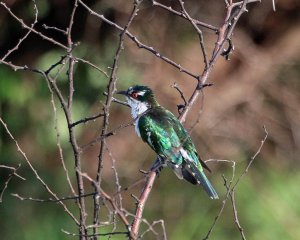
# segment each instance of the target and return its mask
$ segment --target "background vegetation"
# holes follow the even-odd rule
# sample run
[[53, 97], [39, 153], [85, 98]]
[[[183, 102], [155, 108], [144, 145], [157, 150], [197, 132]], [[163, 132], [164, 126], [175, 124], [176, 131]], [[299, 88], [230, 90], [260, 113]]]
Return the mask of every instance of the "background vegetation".
[[[204, 90], [205, 97], [198, 103], [186, 122], [187, 129], [193, 124], [201, 107], [200, 123], [193, 129], [192, 137], [203, 159], [226, 159], [236, 161], [236, 175], [240, 174], [257, 150], [264, 135], [263, 124], [270, 133], [261, 152], [237, 188], [236, 199], [240, 222], [248, 239], [300, 239], [299, 172], [300, 132], [300, 43], [300, 3], [296, 0], [277, 0], [275, 13], [270, 0], [251, 5], [249, 13], [243, 15], [233, 35], [234, 51], [230, 56], [230, 61], [219, 59], [208, 81], [215, 85]], [[71, 195], [59, 158], [50, 93], [46, 82], [40, 75], [25, 71], [13, 71], [10, 67], [0, 64], [0, 115], [34, 166], [60, 197]], [[0, 223], [1, 239], [55, 239], [72, 238], [61, 231], [77, 232], [76, 226], [57, 204], [20, 201], [9, 193], [17, 193], [22, 196], [45, 199], [50, 197], [38, 182], [2, 126], [0, 130], [0, 165], [22, 166], [17, 171], [26, 181], [14, 177], [9, 183], [0, 205]], [[202, 190], [177, 179], [169, 169], [164, 169], [156, 181], [147, 204], [144, 215], [150, 222], [163, 218], [168, 239], [203, 239], [220, 209], [226, 190], [223, 185], [222, 174], [231, 178], [231, 164], [210, 163], [214, 174], [209, 175], [222, 200], [211, 201]], [[161, 9], [152, 7], [150, 1], [145, 1], [130, 30], [138, 35], [141, 41], [160, 50], [165, 55], [193, 72], [198, 72], [203, 65], [200, 55], [198, 38], [190, 23]], [[120, 59], [117, 88], [123, 90], [134, 84], [148, 85], [154, 90], [161, 104], [176, 113], [178, 104], [182, 103], [180, 96], [171, 85], [175, 82], [188, 97], [196, 85], [196, 81], [152, 55], [138, 48], [126, 38], [124, 52]], [[114, 172], [111, 165], [114, 158], [122, 187], [127, 186], [142, 176], [138, 169], [148, 169], [156, 155], [135, 135], [133, 127], [127, 127], [106, 140], [110, 150], [105, 152], [104, 168], [102, 184], [108, 192], [115, 192]], [[74, 21], [73, 40], [81, 43], [74, 50], [74, 55], [95, 63], [108, 73], [112, 64], [119, 36], [113, 27], [97, 20], [79, 5]], [[77, 63], [74, 72], [75, 86], [73, 114], [75, 121], [85, 117], [95, 115], [101, 111], [108, 80], [105, 75], [82, 63]], [[64, 53], [60, 48], [32, 34], [20, 45], [19, 49], [10, 55], [8, 61], [18, 65], [25, 65], [45, 70], [60, 59]], [[64, 34], [52, 29], [44, 29], [43, 24], [63, 29], [67, 27], [74, 1], [36, 1], [39, 11], [37, 29], [58, 41], [65, 42]], [[4, 56], [8, 50], [16, 44], [27, 31], [0, 6], [0, 57]], [[186, 1], [186, 6], [192, 16], [205, 22], [218, 26], [224, 17], [225, 5], [219, 1], [194, 1]], [[87, 4], [120, 25], [125, 25], [132, 5], [119, 0], [107, 1], [93, 1]], [[234, 223], [232, 207], [228, 204], [214, 229], [211, 239], [239, 239], [240, 235]], [[58, 108], [57, 115], [61, 144], [72, 181], [75, 181], [74, 162], [62, 109]], [[76, 128], [76, 135], [81, 146], [88, 143], [100, 134], [102, 119], [98, 119]], [[32, 0], [4, 1], [16, 15], [28, 22], [33, 22], [34, 16]], [[96, 144], [84, 152], [82, 166], [84, 171], [91, 175], [95, 173], [100, 146]], [[130, 120], [129, 109], [118, 104], [112, 104], [110, 130]], [[136, 188], [124, 195], [122, 203], [130, 209], [136, 208], [129, 193], [139, 194], [141, 188]], [[216, 35], [210, 31], [203, 29], [208, 51], [213, 49]], [[61, 74], [57, 82], [63, 91], [67, 91], [67, 74]], [[0, 168], [0, 189], [12, 170]], [[176, 9], [178, 4], [167, 0], [161, 2]], [[86, 182], [86, 192], [93, 192], [93, 188]], [[143, 239], [154, 239], [153, 235], [147, 233]], [[124, 239], [124, 236], [113, 236], [112, 239]], [[76, 205], [71, 201], [69, 207], [75, 209]], [[161, 228], [157, 225], [155, 229], [160, 232]], [[107, 213], [103, 212], [103, 219]]]

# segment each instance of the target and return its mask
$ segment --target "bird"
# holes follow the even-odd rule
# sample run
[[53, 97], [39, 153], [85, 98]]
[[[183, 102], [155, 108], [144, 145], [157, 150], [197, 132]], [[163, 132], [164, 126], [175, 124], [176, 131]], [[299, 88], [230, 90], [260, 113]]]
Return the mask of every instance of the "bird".
[[170, 167], [179, 179], [183, 179], [195, 185], [201, 185], [211, 199], [218, 199], [218, 195], [214, 188], [204, 173], [204, 169], [211, 171], [204, 161], [202, 161], [198, 154], [190, 136], [178, 119], [173, 113], [163, 107], [159, 104], [153, 91], [147, 86], [136, 85], [130, 87], [125, 91], [119, 91], [115, 93], [125, 96], [128, 104], [131, 109], [131, 114], [134, 121], [135, 131], [139, 137], [153, 149], [158, 156], [157, 161], [152, 168], [157, 170], [166, 165]]

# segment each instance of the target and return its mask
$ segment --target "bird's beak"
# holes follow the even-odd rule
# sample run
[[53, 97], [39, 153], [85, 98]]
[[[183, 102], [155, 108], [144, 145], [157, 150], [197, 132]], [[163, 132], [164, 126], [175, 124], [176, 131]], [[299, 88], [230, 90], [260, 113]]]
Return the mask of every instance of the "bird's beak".
[[120, 91], [116, 92], [116, 94], [124, 95], [127, 96], [127, 91]]

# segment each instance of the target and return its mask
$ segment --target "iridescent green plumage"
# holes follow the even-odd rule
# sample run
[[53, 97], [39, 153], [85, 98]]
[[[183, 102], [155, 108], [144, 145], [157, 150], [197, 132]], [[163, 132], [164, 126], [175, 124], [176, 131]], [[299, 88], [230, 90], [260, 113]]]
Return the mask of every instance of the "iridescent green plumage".
[[135, 86], [130, 88], [125, 92], [119, 92], [122, 94], [126, 95], [129, 103], [132, 109], [133, 116], [136, 120], [136, 130], [138, 134], [159, 156], [167, 165], [171, 167], [179, 179], [184, 179], [193, 184], [201, 184], [211, 198], [215, 199], [219, 197], [216, 192], [205, 175], [203, 168], [204, 168], [210, 171], [206, 164], [201, 160], [190, 137], [180, 122], [171, 112], [160, 106], [157, 102], [151, 89], [143, 86]]

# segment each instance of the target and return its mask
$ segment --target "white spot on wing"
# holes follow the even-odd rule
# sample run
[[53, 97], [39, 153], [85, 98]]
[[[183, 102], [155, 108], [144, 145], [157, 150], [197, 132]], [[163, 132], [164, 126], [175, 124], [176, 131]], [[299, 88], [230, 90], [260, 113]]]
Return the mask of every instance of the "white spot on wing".
[[190, 158], [186, 150], [182, 148], [181, 147], [180, 152], [184, 159], [189, 160], [191, 162], [193, 162], [193, 159]]
[[148, 137], [147, 140], [148, 144], [153, 147], [153, 145], [151, 139], [151, 132], [150, 131], [146, 131], [148, 132], [146, 133]]

